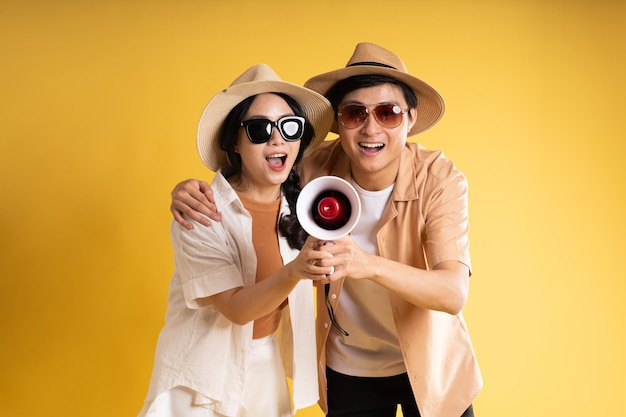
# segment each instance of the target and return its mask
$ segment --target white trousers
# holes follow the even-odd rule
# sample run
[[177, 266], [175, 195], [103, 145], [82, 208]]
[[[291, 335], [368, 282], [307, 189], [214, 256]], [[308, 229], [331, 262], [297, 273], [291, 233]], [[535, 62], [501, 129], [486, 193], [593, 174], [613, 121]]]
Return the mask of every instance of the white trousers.
[[[253, 340], [242, 395], [242, 402], [236, 417], [291, 417], [292, 415], [289, 391], [281, 360], [277, 337], [273, 334], [266, 337]], [[225, 417], [209, 408], [194, 404], [195, 391], [182, 385], [159, 394], [151, 403], [145, 404], [138, 417]]]

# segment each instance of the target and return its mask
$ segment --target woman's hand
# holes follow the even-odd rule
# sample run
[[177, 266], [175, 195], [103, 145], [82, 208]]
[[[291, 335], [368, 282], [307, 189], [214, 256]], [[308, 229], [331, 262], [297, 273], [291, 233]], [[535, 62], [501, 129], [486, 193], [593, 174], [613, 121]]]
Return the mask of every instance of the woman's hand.
[[[332, 263], [333, 254], [322, 249], [324, 242], [313, 237], [309, 236], [306, 241], [297, 257], [293, 261], [289, 263], [289, 275], [297, 279], [309, 279], [315, 281], [329, 282], [334, 271], [334, 267]], [[331, 262], [327, 264], [323, 264], [323, 262]]]
[[170, 209], [176, 222], [177, 222], [187, 229], [192, 229], [194, 226], [183, 217], [185, 216], [206, 226], [212, 225], [209, 218], [215, 221], [220, 221], [221, 217], [215, 205], [212, 189], [208, 183], [203, 181], [193, 179], [189, 179], [177, 184], [171, 193], [172, 199]]

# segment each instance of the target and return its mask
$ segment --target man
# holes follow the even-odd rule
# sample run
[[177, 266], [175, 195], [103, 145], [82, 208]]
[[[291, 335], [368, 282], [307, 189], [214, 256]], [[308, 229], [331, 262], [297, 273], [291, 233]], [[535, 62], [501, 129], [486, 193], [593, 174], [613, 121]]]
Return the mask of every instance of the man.
[[[390, 51], [370, 43], [359, 43], [346, 67], [313, 77], [304, 86], [328, 97], [336, 113], [336, 121], [331, 130], [339, 135], [338, 139], [326, 142], [299, 163], [303, 184], [321, 175], [334, 175], [344, 178], [355, 186], [362, 203], [362, 212], [357, 225], [350, 236], [337, 240], [330, 250], [337, 259], [320, 261], [323, 266], [337, 265], [327, 292], [324, 285], [318, 286], [317, 338], [320, 370], [320, 405], [329, 417], [348, 416], [395, 416], [397, 405], [401, 404], [403, 416], [444, 417], [473, 416], [472, 402], [482, 387], [482, 380], [461, 310], [467, 299], [471, 266], [469, 253], [467, 179], [442, 153], [428, 150], [417, 144], [407, 142], [407, 137], [422, 132], [437, 123], [444, 113], [444, 101], [433, 88], [408, 72], [402, 60]], [[184, 225], [183, 213], [194, 219], [200, 218], [193, 208], [217, 219], [210, 204], [211, 194], [206, 184], [192, 180], [178, 185], [173, 194], [172, 213]]]

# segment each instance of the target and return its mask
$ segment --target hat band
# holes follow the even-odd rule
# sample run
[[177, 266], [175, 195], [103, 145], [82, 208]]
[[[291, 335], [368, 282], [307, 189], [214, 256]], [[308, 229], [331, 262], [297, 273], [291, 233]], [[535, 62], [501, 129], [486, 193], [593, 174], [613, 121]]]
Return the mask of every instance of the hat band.
[[375, 66], [388, 68], [396, 70], [398, 69], [394, 67], [389, 65], [377, 62], [358, 62], [351, 64], [347, 65], [347, 67], [358, 66]]

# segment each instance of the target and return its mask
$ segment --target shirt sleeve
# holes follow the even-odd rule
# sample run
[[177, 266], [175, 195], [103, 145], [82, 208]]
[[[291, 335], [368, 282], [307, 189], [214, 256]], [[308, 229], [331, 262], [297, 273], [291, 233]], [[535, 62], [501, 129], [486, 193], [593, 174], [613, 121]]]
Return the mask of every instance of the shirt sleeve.
[[207, 303], [199, 303], [199, 299], [207, 297], [230, 289], [244, 286], [239, 260], [235, 256], [232, 247], [221, 224], [214, 221], [209, 228], [191, 220], [194, 227], [190, 231], [173, 221], [171, 228], [171, 236], [174, 252], [175, 267], [180, 276], [184, 298], [187, 306], [192, 309], [201, 307]]
[[447, 261], [459, 261], [467, 265], [471, 269], [469, 250], [468, 184], [466, 177], [448, 160], [441, 158], [436, 161], [431, 168], [428, 181], [432, 183], [427, 187], [430, 191], [427, 201], [427, 207], [425, 211], [426, 221], [426, 240], [425, 245], [432, 265]]

